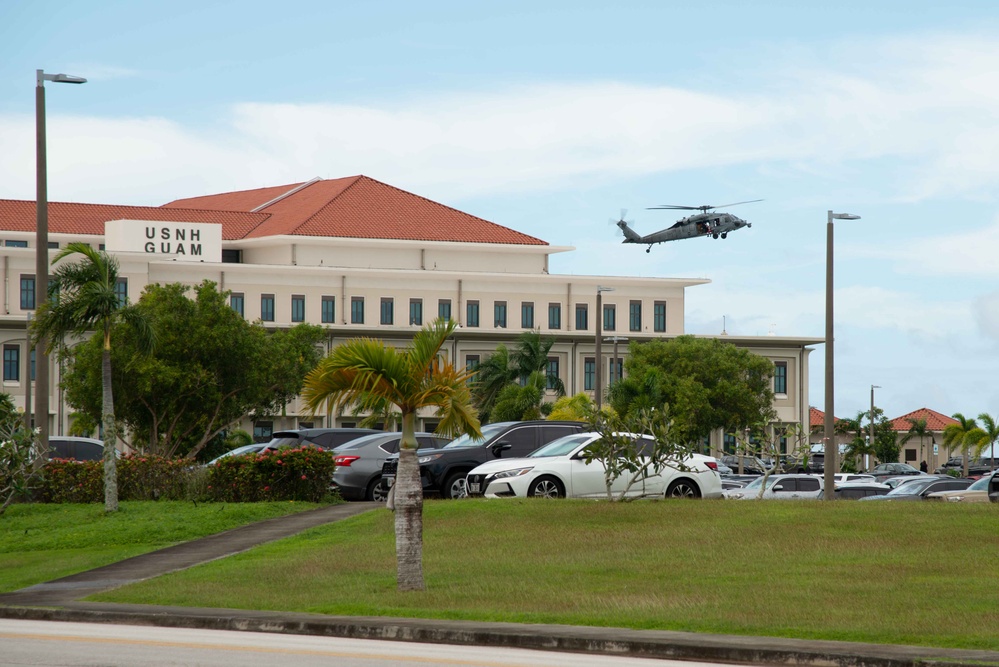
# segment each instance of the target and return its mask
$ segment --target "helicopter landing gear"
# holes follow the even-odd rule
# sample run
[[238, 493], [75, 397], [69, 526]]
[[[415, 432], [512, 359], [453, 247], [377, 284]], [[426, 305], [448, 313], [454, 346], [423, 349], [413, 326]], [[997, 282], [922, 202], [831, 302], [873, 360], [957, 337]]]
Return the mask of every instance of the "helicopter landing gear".
[[713, 233], [712, 236], [712, 238], [717, 239], [719, 238], [719, 234], [717, 233]]
[[646, 249], [646, 253], [650, 253], [651, 249], [651, 246], [650, 246]]
[[721, 236], [722, 239], [726, 239], [727, 237], [727, 231], [726, 233], [722, 233]]

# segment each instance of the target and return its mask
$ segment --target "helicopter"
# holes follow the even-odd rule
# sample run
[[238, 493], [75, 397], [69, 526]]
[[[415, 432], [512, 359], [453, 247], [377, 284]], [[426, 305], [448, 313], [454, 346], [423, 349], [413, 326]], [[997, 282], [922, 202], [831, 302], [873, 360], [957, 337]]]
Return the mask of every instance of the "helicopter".
[[695, 206], [666, 205], [651, 207], [646, 210], [687, 210], [700, 212], [681, 219], [668, 228], [643, 236], [634, 231], [624, 219], [624, 214], [616, 223], [625, 238], [623, 243], [648, 244], [647, 253], [651, 251], [652, 244], [697, 237], [727, 238], [728, 233], [745, 227], [751, 227], [752, 224], [729, 213], [713, 213], [715, 209], [762, 201], [762, 198], [716, 206], [705, 205]]

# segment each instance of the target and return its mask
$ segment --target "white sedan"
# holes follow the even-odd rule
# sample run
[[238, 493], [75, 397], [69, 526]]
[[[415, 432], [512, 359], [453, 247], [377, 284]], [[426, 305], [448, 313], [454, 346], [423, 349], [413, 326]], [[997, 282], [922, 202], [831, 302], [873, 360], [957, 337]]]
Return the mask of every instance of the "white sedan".
[[[469, 495], [484, 495], [488, 497], [546, 497], [601, 498], [607, 496], [603, 464], [595, 460], [587, 464], [585, 458], [585, 449], [600, 438], [600, 433], [591, 432], [575, 434], [557, 439], [537, 450], [525, 458], [498, 459], [482, 464], [468, 473], [466, 482]], [[625, 497], [721, 498], [721, 478], [709, 463], [715, 462], [712, 458], [698, 454], [689, 454], [683, 458], [683, 462], [668, 466], [656, 474], [637, 481], [625, 493]], [[612, 483], [611, 492], [616, 498], [625, 490], [632, 475], [626, 473]], [[649, 436], [640, 436], [636, 444], [650, 446], [655, 444]]]

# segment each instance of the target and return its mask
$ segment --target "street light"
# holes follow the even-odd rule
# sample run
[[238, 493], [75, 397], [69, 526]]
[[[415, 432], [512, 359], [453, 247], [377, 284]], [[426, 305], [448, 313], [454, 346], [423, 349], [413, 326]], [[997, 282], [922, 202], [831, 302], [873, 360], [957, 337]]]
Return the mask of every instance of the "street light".
[[602, 376], [601, 372], [602, 360], [601, 340], [602, 320], [602, 292], [614, 291], [613, 287], [598, 286], [596, 297], [596, 318], [595, 329], [596, 333], [595, 340], [595, 401], [598, 414], [602, 406], [601, 385]]
[[837, 468], [838, 448], [835, 441], [834, 430], [834, 369], [833, 302], [833, 237], [833, 219], [857, 220], [861, 216], [845, 213], [835, 213], [829, 209], [827, 220], [826, 275], [825, 353], [825, 403], [824, 426], [824, 487], [827, 492], [823, 494], [825, 499], [831, 501], [835, 499], [834, 488], [834, 475]]
[[[869, 447], [874, 447], [874, 410], [875, 404], [874, 397], [876, 388], [882, 388], [881, 386], [871, 385], [870, 417], [869, 438]], [[865, 472], [867, 468], [869, 454], [865, 454]]]
[[616, 379], [619, 379], [618, 374], [619, 370], [618, 351], [618, 342], [628, 342], [628, 337], [618, 336], [617, 335], [604, 339], [604, 341], [613, 343], [613, 352], [612, 365], [613, 369], [608, 382], [608, 388], [612, 387]]
[[[64, 83], [81, 84], [87, 82], [85, 78], [64, 74], [47, 74], [39, 68], [36, 72], [36, 261], [35, 283], [36, 312], [43, 306], [47, 299], [49, 262], [48, 261], [48, 219], [45, 108], [45, 81]], [[41, 338], [37, 341], [36, 352], [35, 408], [35, 426], [40, 429], [39, 439], [43, 447], [47, 452], [49, 431], [48, 421], [49, 403], [49, 371], [46, 340]]]

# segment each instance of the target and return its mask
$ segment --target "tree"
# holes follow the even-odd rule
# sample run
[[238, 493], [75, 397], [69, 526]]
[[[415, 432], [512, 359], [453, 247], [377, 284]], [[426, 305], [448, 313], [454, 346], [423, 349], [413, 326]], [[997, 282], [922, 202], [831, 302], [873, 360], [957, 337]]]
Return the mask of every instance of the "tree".
[[875, 445], [869, 438], [869, 432], [865, 432], [863, 421], [869, 417], [869, 411], [859, 411], [855, 418], [840, 419], [834, 422], [834, 433], [850, 435], [852, 436], [847, 443], [845, 454], [841, 463], [845, 464], [850, 460], [850, 465], [856, 469], [856, 460], [863, 461], [865, 456], [877, 456]]
[[[665, 468], [670, 467], [683, 471], [690, 469], [684, 462], [690, 451], [690, 446], [679, 442], [671, 436], [671, 421], [664, 405], [656, 410], [638, 410], [625, 417], [612, 413], [589, 411], [587, 419], [592, 430], [599, 432], [601, 437], [586, 448], [583, 456], [586, 463], [599, 462], [604, 469], [604, 480], [608, 501], [623, 501], [633, 485], [646, 479], [660, 475]], [[626, 476], [626, 482], [616, 497], [612, 490], [615, 480]], [[636, 445], [640, 435], [651, 436], [653, 443], [651, 447]]]
[[910, 427], [906, 433], [900, 440], [900, 444], [904, 445], [914, 438], [918, 437], [920, 445], [920, 457], [921, 461], [926, 461], [923, 450], [924, 446], [924, 439], [927, 435], [933, 437], [931, 432], [928, 428], [928, 424], [926, 418], [913, 418], [911, 417], [906, 419], [910, 423]]
[[[982, 413], [977, 417], [982, 423], [982, 429], [984, 433], [983, 441], [980, 448], [979, 454], [983, 451], [985, 447], [990, 447], [994, 450], [994, 445], [999, 439], [999, 425], [993, 417], [987, 413]], [[991, 455], [995, 458], [995, 452]]]
[[104, 472], [105, 512], [115, 512], [118, 508], [116, 457], [117, 432], [112, 384], [112, 329], [117, 322], [127, 323], [135, 334], [138, 352], [147, 353], [153, 348], [154, 336], [148, 321], [136, 308], [120, 297], [117, 290], [119, 265], [115, 258], [82, 242], [72, 242], [60, 251], [53, 260], [53, 265], [72, 255], [81, 255], [80, 262], [59, 264], [51, 281], [49, 298], [39, 310], [33, 323], [33, 336], [35, 340], [48, 338], [50, 351], [54, 343], [69, 335], [83, 335], [95, 330], [101, 351], [101, 420], [104, 432]]
[[974, 418], [967, 418], [961, 413], [956, 413], [951, 416], [958, 422], [946, 425], [943, 432], [944, 445], [951, 451], [959, 447], [962, 451], [963, 464], [962, 465], [964, 478], [968, 476], [969, 467], [970, 449], [977, 449], [979, 453], [988, 441], [988, 434], [978, 426]]
[[630, 354], [626, 362], [627, 376], [614, 383], [609, 393], [609, 401], [617, 412], [625, 416], [635, 411], [652, 409], [667, 405], [672, 419], [672, 432], [674, 437], [687, 444], [701, 442], [714, 428], [722, 428], [727, 432], [740, 432], [752, 424], [767, 423], [773, 419], [773, 398], [772, 381], [774, 366], [770, 360], [717, 339], [702, 339], [691, 336], [681, 336], [669, 341], [657, 340], [645, 343], [631, 343]]
[[[547, 417], [548, 420], [566, 420], [585, 421], [587, 417], [594, 409], [594, 403], [586, 393], [581, 392], [572, 396], [562, 396], [555, 401], [550, 412]], [[601, 410], [608, 411], [613, 411], [609, 406], [603, 405]]]
[[[179, 284], [149, 285], [135, 307], [157, 330], [156, 352], [142, 357], [136, 353], [141, 339], [130, 323], [115, 324], [114, 383], [119, 391], [118, 416], [133, 435], [133, 446], [150, 454], [193, 458], [245, 414], [270, 414], [280, 412], [281, 407], [299, 393], [305, 376], [322, 357], [318, 345], [326, 335], [319, 326], [300, 324], [290, 329], [268, 332], [262, 325], [249, 323], [228, 305], [227, 293], [219, 292], [213, 282], [207, 280], [193, 289]], [[100, 408], [93, 398], [99, 380], [93, 372], [93, 359], [100, 353], [95, 340], [76, 347], [70, 357], [64, 384], [68, 401], [86, 415]]]
[[544, 373], [537, 371], [530, 374], [523, 385], [515, 383], [509, 384], [501, 390], [490, 413], [491, 420], [496, 422], [507, 421], [532, 420], [543, 419], [544, 415], [551, 412], [552, 404], [544, 402], [547, 379]]
[[329, 411], [360, 401], [363, 406], [373, 408], [381, 398], [397, 406], [402, 415], [402, 431], [396, 481], [390, 493], [389, 503], [394, 503], [398, 586], [401, 591], [425, 589], [422, 568], [422, 519], [423, 497], [416, 451], [419, 446], [415, 436], [416, 412], [423, 408], [436, 408], [440, 421], [436, 432], [446, 435], [467, 434], [481, 438], [479, 422], [471, 403], [471, 397], [467, 383], [470, 372], [458, 370], [440, 355], [441, 349], [456, 327], [455, 322], [441, 318], [416, 333], [409, 348], [402, 350], [386, 346], [382, 341], [365, 338], [352, 339], [338, 346], [307, 375], [302, 397], [312, 412]]
[[[511, 353], [505, 345], [499, 345], [494, 353], [482, 360], [474, 375], [473, 394], [480, 419], [484, 422], [505, 420], [492, 414], [502, 392], [512, 385], [526, 387], [534, 373], [541, 373], [546, 380], [539, 393], [534, 391], [521, 392], [516, 400], [520, 402], [529, 397], [533, 397], [533, 405], [526, 406], [521, 413], [532, 412], [540, 414], [546, 389], [553, 389], [559, 397], [565, 395], [565, 388], [560, 378], [547, 376], [548, 355], [555, 341], [554, 337], [544, 337], [537, 331], [526, 331], [519, 336], [516, 349]], [[505, 414], [509, 415], [512, 393], [508, 392]], [[513, 419], [527, 419], [516, 415]]]

